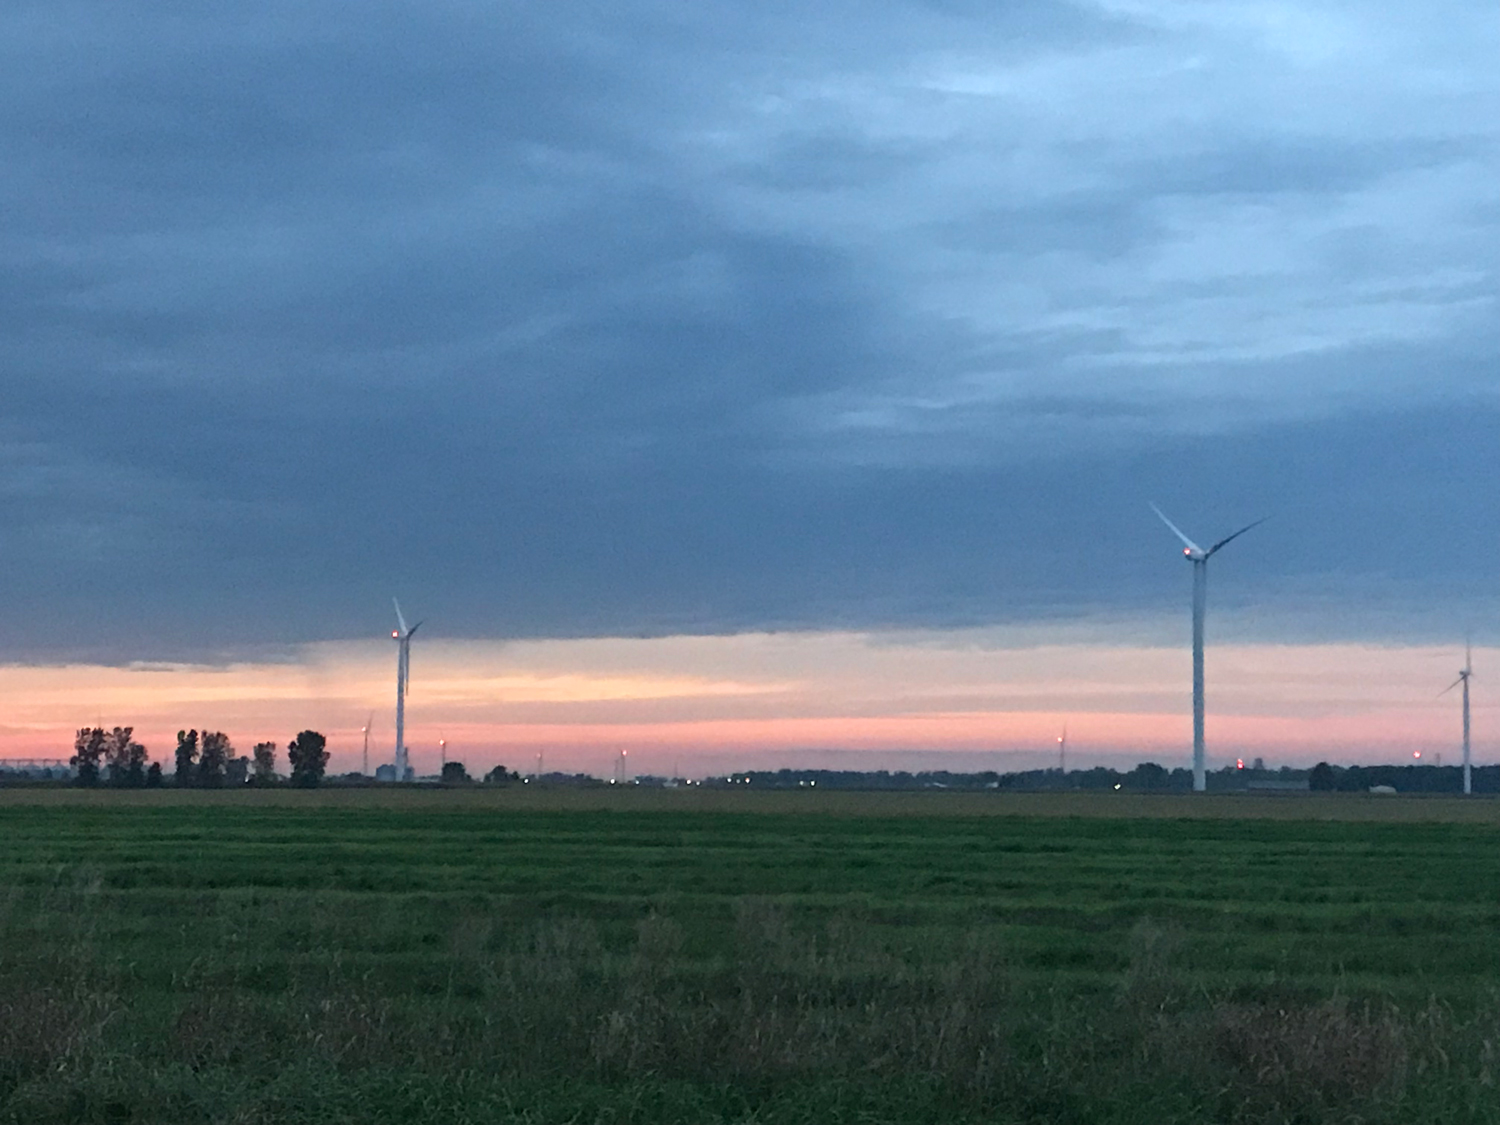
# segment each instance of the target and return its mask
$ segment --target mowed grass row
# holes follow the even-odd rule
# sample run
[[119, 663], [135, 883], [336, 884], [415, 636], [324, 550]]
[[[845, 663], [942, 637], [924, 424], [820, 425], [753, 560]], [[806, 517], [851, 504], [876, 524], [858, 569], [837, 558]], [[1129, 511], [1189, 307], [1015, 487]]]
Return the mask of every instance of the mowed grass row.
[[[1312, 820], [1277, 819], [1101, 817], [981, 815], [858, 815], [858, 803], [827, 803], [835, 814], [615, 807], [551, 810], [509, 801], [351, 801], [343, 794], [328, 801], [58, 800], [0, 805], [0, 1016], [36, 1029], [27, 1042], [0, 1029], [0, 1103], [13, 1120], [1016, 1120], [1324, 1120], [1425, 1106], [1424, 1120], [1491, 1120], [1500, 943], [1500, 828], [1491, 822]], [[1450, 1069], [1440, 1084], [1424, 1062], [1429, 1053]]]

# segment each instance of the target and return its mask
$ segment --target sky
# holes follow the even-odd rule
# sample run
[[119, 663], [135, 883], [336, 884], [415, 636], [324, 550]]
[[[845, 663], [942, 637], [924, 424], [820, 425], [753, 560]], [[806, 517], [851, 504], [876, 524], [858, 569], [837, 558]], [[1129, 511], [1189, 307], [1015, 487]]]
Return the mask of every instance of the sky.
[[1047, 2], [504, 2], [161, 4], [15, 0], [0, 15], [0, 390], [0, 756], [65, 755], [77, 726], [135, 724], [160, 758], [178, 726], [224, 728], [242, 747], [311, 726], [331, 734], [335, 768], [359, 768], [366, 723], [375, 760], [390, 760], [393, 594], [424, 626], [414, 648], [409, 740], [418, 768], [435, 763], [439, 737], [482, 767], [498, 759], [604, 773], [622, 748], [656, 772], [788, 765], [1009, 768], [1050, 759], [1063, 722], [1078, 762], [1188, 757], [1188, 569], [1149, 501], [1204, 542], [1269, 516], [1210, 565], [1209, 764], [1246, 752], [1280, 761], [1397, 760], [1455, 742], [1452, 681], [1468, 634], [1475, 646], [1476, 747], [1500, 757], [1485, 681], [1500, 639], [1500, 69], [1500, 13], [1491, 2]]

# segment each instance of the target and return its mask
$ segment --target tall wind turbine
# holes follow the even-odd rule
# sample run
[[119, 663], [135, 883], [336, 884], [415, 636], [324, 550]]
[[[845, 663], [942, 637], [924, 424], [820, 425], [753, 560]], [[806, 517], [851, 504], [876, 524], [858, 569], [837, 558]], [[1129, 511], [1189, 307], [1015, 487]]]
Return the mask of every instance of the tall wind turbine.
[[1471, 645], [1466, 642], [1466, 660], [1464, 668], [1459, 674], [1459, 678], [1439, 695], [1445, 694], [1455, 687], [1462, 685], [1463, 755], [1463, 792], [1467, 795], [1471, 794], [1470, 718], [1470, 691], [1469, 684], [1472, 673]]
[[408, 688], [411, 638], [420, 626], [421, 622], [408, 628], [397, 599], [393, 598], [398, 627], [391, 636], [398, 641], [398, 666], [397, 673], [395, 752], [394, 763], [397, 782], [405, 781], [407, 776], [407, 751], [404, 741], [404, 707]]
[[1066, 759], [1067, 727], [1065, 722], [1062, 729], [1062, 733], [1057, 738], [1059, 757], [1059, 767], [1060, 771], [1065, 777], [1066, 773]]
[[363, 752], [362, 767], [364, 776], [370, 776], [369, 763], [369, 735], [371, 726], [373, 722], [373, 711], [369, 714], [366, 724], [362, 727], [363, 743]]
[[1206, 611], [1206, 568], [1208, 560], [1231, 541], [1263, 522], [1264, 518], [1242, 528], [1215, 543], [1205, 550], [1191, 540], [1153, 503], [1150, 507], [1166, 525], [1184, 544], [1184, 555], [1193, 565], [1193, 717], [1194, 725], [1193, 788], [1200, 793], [1206, 789], [1206, 775], [1204, 729], [1204, 622]]

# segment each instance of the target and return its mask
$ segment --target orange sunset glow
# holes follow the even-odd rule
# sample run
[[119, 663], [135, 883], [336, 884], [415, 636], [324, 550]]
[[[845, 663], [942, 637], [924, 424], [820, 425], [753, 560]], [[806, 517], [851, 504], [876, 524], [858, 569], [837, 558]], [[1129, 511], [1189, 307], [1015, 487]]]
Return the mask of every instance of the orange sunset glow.
[[[1063, 643], [1039, 644], [1036, 631], [994, 629], [931, 632], [750, 634], [737, 636], [490, 642], [429, 641], [414, 647], [407, 741], [419, 772], [435, 770], [442, 738], [449, 756], [481, 769], [498, 762], [529, 771], [540, 753], [549, 769], [605, 774], [615, 753], [628, 748], [633, 771], [696, 774], [783, 765], [861, 768], [1018, 769], [1052, 764], [1058, 729], [1068, 725], [1070, 765], [1117, 764], [1148, 758], [1177, 766], [1187, 759], [1189, 737], [1186, 653], [1177, 648], [1091, 642], [1063, 634]], [[328, 734], [334, 772], [361, 768], [362, 728], [369, 720], [371, 766], [391, 759], [394, 653], [382, 643], [340, 642], [306, 646], [286, 660], [227, 665], [9, 666], [0, 671], [0, 757], [67, 757], [74, 730], [86, 724], [133, 725], [156, 759], [166, 761], [178, 728], [224, 729], [242, 752], [265, 738], [282, 744], [306, 726]], [[1456, 713], [1438, 694], [1455, 653], [1435, 647], [1221, 645], [1210, 655], [1209, 724], [1211, 768], [1251, 754], [1289, 765], [1329, 760], [1399, 760], [1417, 749], [1440, 754], [1456, 739]], [[1476, 706], [1477, 758], [1491, 754], [1480, 699]]]

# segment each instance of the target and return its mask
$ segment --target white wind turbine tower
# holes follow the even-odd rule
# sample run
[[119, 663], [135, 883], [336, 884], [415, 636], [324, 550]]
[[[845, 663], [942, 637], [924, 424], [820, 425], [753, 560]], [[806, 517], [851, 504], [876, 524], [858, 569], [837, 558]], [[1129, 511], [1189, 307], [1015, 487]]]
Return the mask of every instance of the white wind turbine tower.
[[1463, 791], [1465, 795], [1471, 794], [1470, 718], [1470, 680], [1472, 673], [1471, 645], [1466, 642], [1466, 660], [1464, 669], [1459, 673], [1459, 678], [1439, 695], [1445, 694], [1455, 687], [1462, 685], [1463, 766]]
[[362, 727], [363, 743], [363, 754], [362, 763], [363, 773], [367, 778], [370, 774], [369, 765], [369, 735], [373, 720], [373, 711], [368, 716], [366, 724]]
[[1183, 554], [1193, 565], [1193, 717], [1194, 725], [1193, 788], [1200, 793], [1206, 789], [1206, 774], [1204, 728], [1204, 622], [1206, 611], [1206, 568], [1208, 559], [1234, 539], [1263, 522], [1263, 518], [1236, 531], [1205, 550], [1191, 540], [1152, 503], [1150, 507], [1184, 544]]
[[398, 641], [398, 667], [397, 672], [395, 754], [394, 764], [397, 782], [406, 781], [408, 764], [406, 747], [404, 741], [404, 705], [408, 688], [411, 638], [420, 626], [421, 622], [408, 628], [397, 601], [393, 596], [393, 602], [399, 628], [392, 633], [392, 637]]

